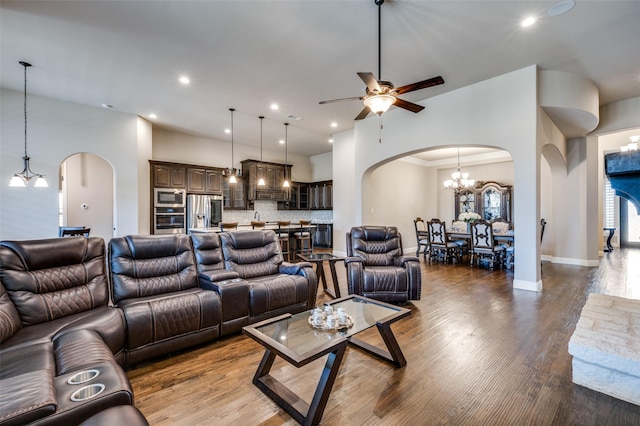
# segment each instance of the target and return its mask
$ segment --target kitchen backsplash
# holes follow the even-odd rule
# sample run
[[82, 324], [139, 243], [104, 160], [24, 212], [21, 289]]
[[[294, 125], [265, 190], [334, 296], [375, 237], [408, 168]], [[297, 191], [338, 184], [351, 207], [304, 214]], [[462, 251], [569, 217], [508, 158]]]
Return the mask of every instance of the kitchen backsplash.
[[310, 220], [315, 223], [332, 223], [333, 217], [333, 210], [277, 210], [277, 202], [273, 201], [255, 201], [254, 210], [223, 210], [223, 222], [237, 222], [241, 224], [248, 224], [253, 220], [257, 220], [254, 216], [257, 211], [259, 213], [260, 221], [267, 222], [282, 221], [280, 220], [295, 222], [302, 220]]

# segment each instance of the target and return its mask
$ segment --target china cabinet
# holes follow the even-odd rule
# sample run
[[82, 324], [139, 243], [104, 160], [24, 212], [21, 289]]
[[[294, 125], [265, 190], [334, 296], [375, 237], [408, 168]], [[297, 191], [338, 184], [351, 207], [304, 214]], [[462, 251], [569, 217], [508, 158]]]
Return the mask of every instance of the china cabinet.
[[475, 212], [479, 214], [483, 220], [492, 221], [500, 219], [511, 223], [511, 196], [512, 186], [493, 181], [483, 182], [481, 181], [476, 183], [475, 187], [463, 189], [456, 193], [455, 198], [455, 214], [456, 218], [463, 212]]

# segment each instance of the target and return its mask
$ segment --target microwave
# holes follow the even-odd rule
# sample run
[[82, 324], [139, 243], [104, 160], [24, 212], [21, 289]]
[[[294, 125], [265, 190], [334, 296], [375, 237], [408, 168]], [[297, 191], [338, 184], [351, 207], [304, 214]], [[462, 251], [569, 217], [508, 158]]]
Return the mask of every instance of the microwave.
[[186, 203], [186, 191], [183, 189], [155, 188], [154, 193], [154, 207], [185, 207]]

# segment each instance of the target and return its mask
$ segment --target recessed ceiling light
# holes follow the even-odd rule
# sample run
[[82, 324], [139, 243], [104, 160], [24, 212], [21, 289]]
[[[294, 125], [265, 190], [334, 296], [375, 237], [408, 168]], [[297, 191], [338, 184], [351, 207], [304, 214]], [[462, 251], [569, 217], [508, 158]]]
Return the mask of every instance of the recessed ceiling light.
[[279, 105], [275, 103], [271, 104], [270, 108], [273, 110], [277, 110], [279, 109]]
[[231, 130], [227, 128], [228, 129], [224, 129], [224, 133], [229, 134], [231, 133]]
[[149, 116], [149, 118], [154, 119], [158, 118], [156, 117], [158, 116], [154, 113], [150, 113]]
[[331, 125], [331, 127], [335, 128], [339, 125], [335, 122], [332, 122]]
[[114, 107], [111, 105], [106, 103], [102, 103], [101, 106], [104, 108], [108, 109], [112, 109]]
[[184, 85], [186, 85], [190, 84], [190, 79], [186, 76], [183, 76], [179, 77], [179, 82]]
[[521, 22], [521, 26], [524, 27], [528, 27], [532, 25], [536, 22], [536, 18], [531, 16], [526, 18]]
[[331, 138], [329, 139], [328, 140], [329, 143], [333, 143], [335, 141]]
[[547, 14], [550, 16], [558, 16], [568, 12], [575, 6], [575, 0], [564, 0], [554, 5], [548, 9]]
[[279, 143], [282, 145], [286, 144], [285, 143], [285, 141], [286, 140], [283, 139], [279, 140]]

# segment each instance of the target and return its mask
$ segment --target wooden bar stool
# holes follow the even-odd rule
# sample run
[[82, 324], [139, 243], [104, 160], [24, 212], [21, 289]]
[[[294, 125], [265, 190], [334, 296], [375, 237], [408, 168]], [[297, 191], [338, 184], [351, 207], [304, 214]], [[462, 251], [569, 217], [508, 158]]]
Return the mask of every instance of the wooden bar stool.
[[223, 232], [229, 231], [232, 230], [237, 230], [238, 224], [238, 222], [229, 222], [225, 223], [221, 222], [219, 224], [220, 231]]
[[287, 262], [290, 262], [291, 257], [290, 254], [290, 239], [289, 233], [290, 221], [278, 221], [278, 230], [277, 234], [283, 256]]
[[266, 223], [264, 222], [255, 221], [251, 221], [252, 230], [253, 229], [264, 229], [266, 225]]
[[300, 226], [300, 230], [293, 233], [293, 247], [294, 253], [311, 253], [313, 248], [312, 243], [310, 228], [311, 221], [300, 220], [299, 224]]

